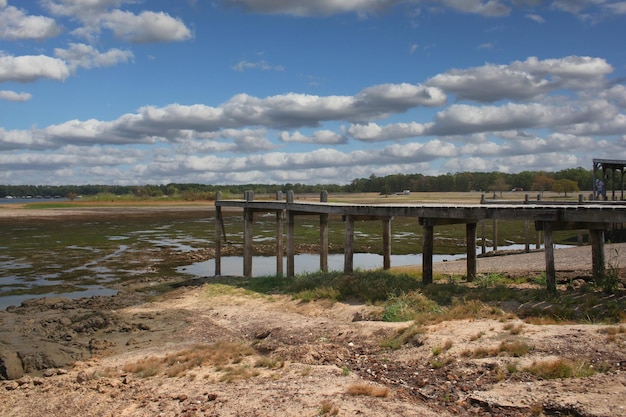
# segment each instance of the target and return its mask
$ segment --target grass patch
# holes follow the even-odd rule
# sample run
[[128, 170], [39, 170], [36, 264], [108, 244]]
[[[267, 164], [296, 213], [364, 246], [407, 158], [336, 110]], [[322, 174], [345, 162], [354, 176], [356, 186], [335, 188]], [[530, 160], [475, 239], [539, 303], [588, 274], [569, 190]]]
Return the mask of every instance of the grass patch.
[[168, 355], [164, 357], [149, 357], [133, 363], [126, 364], [123, 368], [124, 372], [132, 373], [140, 377], [149, 377], [159, 375], [165, 375], [169, 377], [174, 377], [183, 375], [190, 370], [201, 366], [210, 365], [216, 366], [221, 370], [233, 370], [226, 366], [239, 363], [246, 357], [255, 354], [254, 349], [241, 343], [223, 342], [219, 342], [211, 345], [195, 345], [189, 348]]
[[357, 383], [351, 385], [347, 388], [347, 392], [351, 395], [356, 396], [383, 397], [387, 397], [389, 394], [389, 389], [386, 387], [373, 385], [368, 383]]
[[593, 376], [597, 372], [590, 363], [584, 360], [573, 360], [565, 358], [557, 358], [557, 359], [537, 361], [522, 370], [524, 370], [540, 378], [545, 379], [579, 378]]
[[496, 347], [489, 348], [485, 347], [481, 347], [474, 350], [470, 350], [464, 351], [461, 355], [465, 357], [476, 358], [481, 358], [501, 356], [521, 357], [529, 353], [533, 348], [526, 343], [519, 340], [514, 340], [512, 341], [503, 341]]
[[383, 339], [380, 343], [381, 347], [394, 350], [398, 349], [407, 344], [411, 344], [415, 346], [421, 346], [423, 342], [421, 337], [425, 332], [424, 328], [415, 324], [414, 324], [406, 328], [400, 329], [389, 337]]

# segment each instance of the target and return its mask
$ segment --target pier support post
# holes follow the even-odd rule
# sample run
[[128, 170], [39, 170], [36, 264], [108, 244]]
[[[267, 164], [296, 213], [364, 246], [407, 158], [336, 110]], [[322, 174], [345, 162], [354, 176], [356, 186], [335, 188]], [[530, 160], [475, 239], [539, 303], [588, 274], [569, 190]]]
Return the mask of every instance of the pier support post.
[[383, 269], [388, 271], [391, 267], [391, 222], [392, 218], [390, 217], [382, 220], [383, 226]]
[[546, 286], [548, 291], [552, 293], [556, 293], [556, 279], [555, 260], [554, 256], [553, 233], [553, 225], [549, 222], [543, 222], [544, 248], [546, 268]]
[[476, 266], [477, 264], [477, 251], [476, 247], [477, 227], [477, 223], [466, 223], [466, 235], [467, 257], [467, 281], [470, 282], [475, 280], [477, 272]]
[[354, 270], [353, 262], [354, 254], [354, 249], [353, 245], [354, 241], [354, 219], [352, 215], [347, 215], [344, 217], [345, 227], [345, 232], [344, 255], [344, 273], [352, 273]]
[[292, 190], [287, 191], [287, 240], [288, 238], [287, 247], [287, 273], [288, 277], [295, 277], [295, 216], [292, 210], [289, 209], [289, 205], [294, 202], [294, 194]]
[[[221, 247], [222, 243], [221, 238], [224, 231], [223, 221], [221, 207], [216, 205], [215, 210], [216, 215], [215, 226], [215, 265], [214, 263], [215, 268], [214, 272], [215, 276], [221, 276]], [[215, 201], [218, 202], [221, 200], [221, 192], [217, 191], [215, 198]]]
[[[244, 209], [244, 234], [243, 238], [244, 272], [243, 270], [244, 277], [248, 278], [252, 277], [253, 234], [253, 210], [246, 207]], [[245, 200], [249, 202], [253, 201], [253, 197], [254, 195], [252, 191], [247, 191], [245, 194]]]
[[[283, 244], [283, 233], [284, 211], [279, 209], [276, 213], [276, 273], [279, 277], [283, 275], [283, 253], [284, 249]], [[283, 197], [282, 191], [276, 191], [276, 201], [282, 201]]]
[[[328, 233], [328, 226], [329, 214], [320, 214], [320, 270], [324, 273], [328, 273], [329, 236]], [[320, 194], [320, 202], [328, 202], [328, 195], [327, 191], [322, 191]]]
[[433, 263], [434, 241], [434, 227], [433, 222], [428, 219], [423, 219], [422, 223], [423, 227], [423, 239], [422, 262], [422, 280], [423, 284], [431, 284], [433, 281]]
[[597, 284], [601, 284], [605, 277], [605, 259], [604, 236], [604, 229], [590, 229], [589, 234], [592, 252], [592, 270], [594, 282]]

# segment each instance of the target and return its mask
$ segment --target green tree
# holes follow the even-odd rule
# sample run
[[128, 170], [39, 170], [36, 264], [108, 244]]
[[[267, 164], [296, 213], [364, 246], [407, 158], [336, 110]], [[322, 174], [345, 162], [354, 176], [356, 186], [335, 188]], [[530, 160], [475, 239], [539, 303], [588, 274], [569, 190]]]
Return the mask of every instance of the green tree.
[[511, 189], [511, 185], [507, 183], [504, 177], [505, 176], [499, 176], [489, 187], [489, 191], [500, 192], [500, 197], [502, 197], [502, 195], [503, 191], [507, 191]]
[[555, 181], [552, 187], [552, 191], [559, 193], [564, 193], [566, 198], [568, 193], [569, 192], [579, 192], [580, 190], [577, 182], [572, 180], [566, 179], [561, 179]]

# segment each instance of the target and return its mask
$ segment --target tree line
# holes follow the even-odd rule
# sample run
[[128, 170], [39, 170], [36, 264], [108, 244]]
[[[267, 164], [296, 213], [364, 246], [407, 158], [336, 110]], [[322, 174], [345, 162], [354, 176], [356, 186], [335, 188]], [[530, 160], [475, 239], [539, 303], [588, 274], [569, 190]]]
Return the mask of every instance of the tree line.
[[38, 197], [63, 197], [90, 196], [109, 194], [114, 196], [131, 195], [141, 198], [162, 197], [167, 196], [188, 199], [212, 199], [217, 191], [230, 195], [241, 195], [249, 189], [259, 195], [291, 190], [297, 194], [318, 193], [323, 190], [330, 192], [375, 192], [383, 194], [399, 193], [406, 190], [414, 192], [466, 192], [470, 191], [499, 192], [514, 190], [527, 191], [553, 191], [566, 193], [592, 189], [593, 172], [580, 167], [556, 172], [528, 171], [513, 174], [496, 172], [464, 172], [434, 176], [428, 176], [420, 173], [408, 174], [396, 174], [379, 177], [373, 174], [367, 178], [358, 178], [345, 185], [331, 184], [321, 184], [313, 185], [297, 183], [270, 184], [219, 185], [184, 183], [174, 183], [158, 185], [125, 186], [121, 185], [0, 185], [0, 197], [8, 196], [21, 197], [25, 196]]

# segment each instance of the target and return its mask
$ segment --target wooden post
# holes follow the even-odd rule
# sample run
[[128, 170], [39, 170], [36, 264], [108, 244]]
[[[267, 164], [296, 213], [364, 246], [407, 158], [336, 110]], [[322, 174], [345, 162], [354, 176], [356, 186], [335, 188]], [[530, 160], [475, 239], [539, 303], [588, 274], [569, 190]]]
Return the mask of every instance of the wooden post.
[[392, 218], [390, 217], [382, 220], [383, 226], [383, 269], [388, 271], [391, 267], [391, 222]]
[[434, 227], [432, 223], [429, 219], [423, 219], [423, 246], [422, 255], [423, 259], [422, 264], [422, 280], [423, 284], [431, 284], [433, 281], [433, 262], [434, 240]]
[[[215, 208], [216, 213], [215, 228], [215, 265], [215, 276], [221, 276], [221, 246], [222, 244], [221, 239], [223, 231], [223, 223], [221, 207], [217, 206]], [[216, 194], [215, 201], [217, 202], [221, 200], [221, 192], [218, 191]]]
[[[283, 256], [284, 249], [283, 242], [283, 230], [284, 214], [284, 210], [277, 210], [276, 213], [276, 272], [278, 276], [283, 276], [283, 263], [284, 265]], [[282, 201], [283, 197], [282, 191], [276, 191], [276, 201]]]
[[543, 222], [544, 248], [546, 268], [546, 282], [547, 290], [552, 293], [556, 293], [556, 273], [555, 268], [554, 249], [552, 231], [552, 224], [549, 222]]
[[[329, 272], [328, 271], [328, 263], [329, 245], [328, 228], [329, 214], [320, 214], [320, 270], [325, 273]], [[328, 202], [328, 195], [327, 191], [322, 191], [320, 194], [320, 202]]]
[[481, 254], [483, 254], [483, 256], [486, 252], [486, 220], [481, 220], [482, 237], [481, 248]]
[[289, 209], [289, 204], [292, 204], [294, 200], [294, 196], [293, 191], [287, 191], [287, 237], [288, 241], [287, 246], [287, 273], [288, 277], [295, 277], [295, 216], [292, 210]]
[[604, 236], [604, 229], [590, 229], [589, 234], [592, 252], [592, 270], [594, 282], [597, 284], [601, 284], [605, 277], [605, 259]]
[[354, 219], [352, 215], [347, 215], [344, 217], [345, 227], [345, 232], [344, 255], [344, 273], [352, 273], [354, 270], [353, 262], [354, 250], [353, 246], [354, 238]]
[[477, 223], [466, 223], [466, 235], [467, 257], [467, 281], [469, 282], [473, 281], [476, 277], [477, 269], [476, 270], [477, 260], [476, 239], [477, 227]]
[[493, 219], [493, 250], [494, 252], [498, 250], [498, 221], [497, 219]]
[[527, 220], [526, 219], [524, 223], [525, 231], [525, 252], [528, 253], [530, 252], [530, 232], [529, 221]]
[[[252, 268], [253, 246], [253, 210], [246, 207], [244, 207], [244, 228], [243, 245], [244, 265], [243, 270], [244, 277], [248, 278], [252, 277]], [[253, 201], [253, 192], [248, 190], [245, 194], [245, 198], [247, 202]]]

